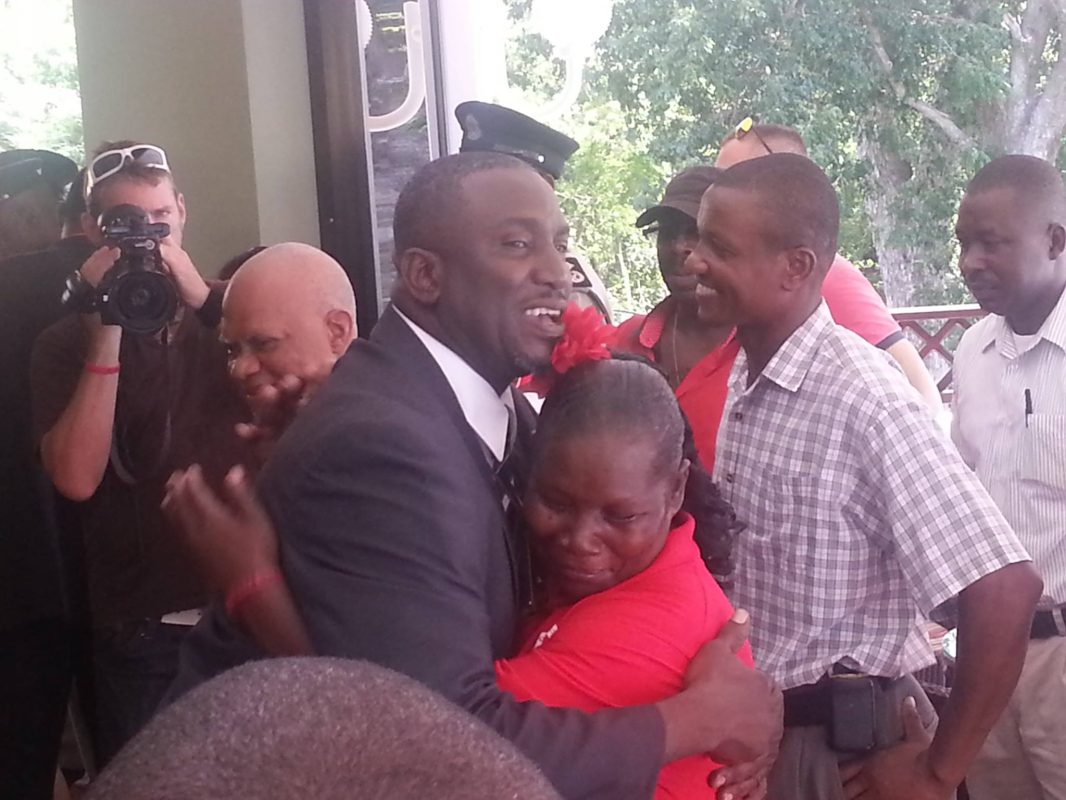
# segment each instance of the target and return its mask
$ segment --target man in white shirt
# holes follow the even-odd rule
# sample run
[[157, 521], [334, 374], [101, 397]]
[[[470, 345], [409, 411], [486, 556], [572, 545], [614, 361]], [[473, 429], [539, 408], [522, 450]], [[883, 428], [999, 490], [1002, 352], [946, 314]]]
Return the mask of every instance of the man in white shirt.
[[961, 251], [960, 268], [967, 285], [988, 316], [965, 333], [956, 352], [953, 437], [965, 461], [975, 471], [1031, 555], [1044, 580], [1044, 591], [1035, 617], [1025, 665], [1010, 704], [988, 738], [967, 780], [973, 800], [1066, 797], [1066, 648], [1066, 302], [1066, 196], [1061, 175], [1053, 165], [1034, 157], [1015, 155], [996, 159], [975, 175], [961, 203], [956, 231]]

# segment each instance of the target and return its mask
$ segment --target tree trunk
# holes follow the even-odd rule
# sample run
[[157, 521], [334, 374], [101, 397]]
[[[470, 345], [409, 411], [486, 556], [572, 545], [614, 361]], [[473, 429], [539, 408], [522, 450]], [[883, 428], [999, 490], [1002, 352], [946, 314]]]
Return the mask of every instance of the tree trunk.
[[[1010, 87], [1005, 101], [1004, 132], [1001, 137], [989, 136], [993, 143], [999, 137], [1001, 144], [1001, 152], [1030, 155], [1054, 162], [1059, 152], [1066, 121], [1066, 50], [1061, 42], [1066, 29], [1066, 19], [1061, 0], [1028, 0], [1019, 16], [1006, 15], [1004, 25], [1010, 34]], [[1053, 61], [1049, 60], [1050, 51], [1057, 50]]]
[[917, 301], [916, 261], [920, 256], [916, 248], [903, 246], [897, 231], [898, 217], [895, 206], [911, 173], [910, 165], [884, 147], [876, 138], [864, 134], [860, 136], [859, 151], [870, 167], [869, 188], [864, 201], [881, 274], [886, 304], [891, 308], [915, 305]]

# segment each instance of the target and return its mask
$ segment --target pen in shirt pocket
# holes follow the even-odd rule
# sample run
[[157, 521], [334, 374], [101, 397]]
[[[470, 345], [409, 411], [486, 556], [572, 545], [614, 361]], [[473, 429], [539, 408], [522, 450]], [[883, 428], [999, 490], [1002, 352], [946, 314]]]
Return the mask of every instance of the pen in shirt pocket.
[[1031, 390], [1027, 388], [1024, 391], [1024, 415], [1025, 427], [1029, 429], [1029, 420], [1033, 413], [1033, 404]]

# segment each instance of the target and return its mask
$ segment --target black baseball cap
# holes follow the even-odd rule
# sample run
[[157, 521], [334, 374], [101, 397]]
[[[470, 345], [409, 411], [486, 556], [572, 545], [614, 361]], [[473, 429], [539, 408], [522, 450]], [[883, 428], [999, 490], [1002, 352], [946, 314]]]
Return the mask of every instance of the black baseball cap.
[[559, 180], [566, 161], [580, 146], [575, 140], [515, 110], [499, 105], [476, 101], [459, 103], [454, 112], [463, 132], [460, 152], [479, 151], [500, 152], [514, 156]]
[[637, 227], [644, 227], [654, 222], [661, 221], [664, 209], [675, 209], [696, 220], [702, 196], [706, 191], [722, 173], [721, 169], [711, 166], [700, 165], [688, 168], [674, 176], [667, 185], [660, 203], [646, 210], [636, 219]]
[[30, 188], [41, 180], [46, 182], [59, 193], [75, 178], [78, 170], [77, 165], [71, 159], [51, 151], [18, 149], [0, 153], [0, 199], [6, 199]]

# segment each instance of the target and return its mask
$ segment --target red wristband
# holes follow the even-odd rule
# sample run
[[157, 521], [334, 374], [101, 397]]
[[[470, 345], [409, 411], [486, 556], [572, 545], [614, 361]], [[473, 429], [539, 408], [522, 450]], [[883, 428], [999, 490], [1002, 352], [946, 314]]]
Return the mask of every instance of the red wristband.
[[275, 569], [268, 572], [257, 574], [230, 590], [225, 597], [225, 608], [229, 617], [235, 620], [237, 612], [244, 603], [264, 589], [282, 581], [283, 576], [280, 570]]
[[85, 365], [85, 370], [90, 373], [101, 375], [112, 375], [120, 373], [120, 364], [108, 365], [101, 365], [87, 362]]

